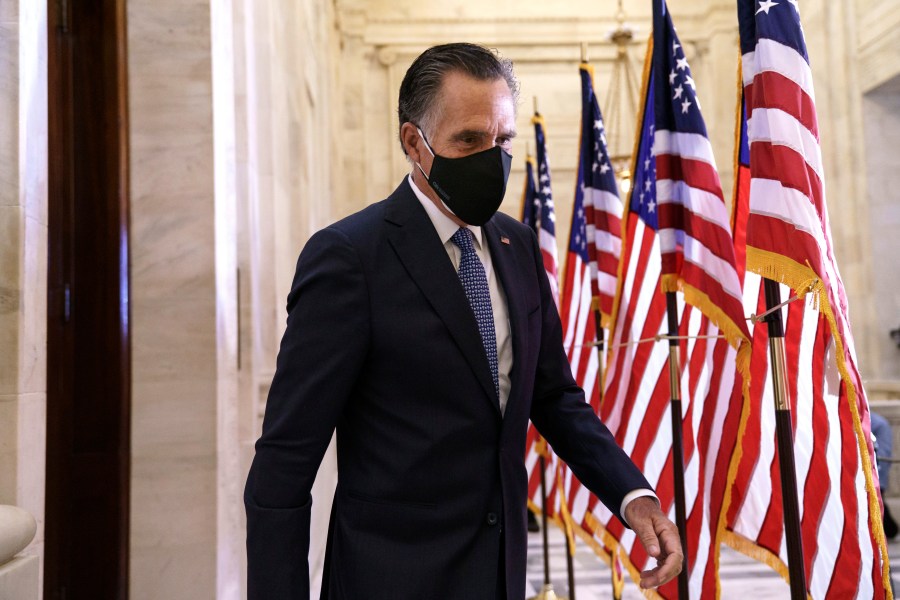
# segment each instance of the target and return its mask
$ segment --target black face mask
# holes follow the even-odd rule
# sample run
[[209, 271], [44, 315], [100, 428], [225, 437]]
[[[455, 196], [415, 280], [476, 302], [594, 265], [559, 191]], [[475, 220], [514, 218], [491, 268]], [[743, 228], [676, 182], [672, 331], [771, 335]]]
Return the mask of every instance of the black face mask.
[[416, 128], [434, 158], [431, 169], [430, 175], [426, 175], [420, 164], [417, 165], [429, 184], [450, 211], [465, 223], [475, 226], [482, 226], [495, 214], [503, 200], [510, 171], [512, 156], [497, 146], [469, 155], [457, 158], [446, 158], [434, 153], [421, 131]]

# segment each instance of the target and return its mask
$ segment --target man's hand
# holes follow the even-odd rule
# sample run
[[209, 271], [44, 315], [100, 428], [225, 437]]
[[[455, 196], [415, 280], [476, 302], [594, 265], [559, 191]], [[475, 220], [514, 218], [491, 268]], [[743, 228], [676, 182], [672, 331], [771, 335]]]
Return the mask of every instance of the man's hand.
[[650, 497], [640, 497], [627, 504], [624, 516], [649, 555], [657, 560], [657, 567], [641, 572], [641, 587], [646, 589], [660, 586], [678, 575], [683, 568], [683, 552], [678, 531], [675, 525], [662, 513], [656, 500]]

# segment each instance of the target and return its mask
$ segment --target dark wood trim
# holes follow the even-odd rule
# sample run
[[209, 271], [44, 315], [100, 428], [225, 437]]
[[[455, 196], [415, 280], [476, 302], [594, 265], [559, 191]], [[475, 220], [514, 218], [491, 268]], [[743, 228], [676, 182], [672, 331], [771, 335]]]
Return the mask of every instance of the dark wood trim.
[[125, 0], [70, 1], [48, 0], [48, 110], [49, 194], [46, 509], [44, 599], [128, 598], [130, 446], [130, 372], [128, 115]]

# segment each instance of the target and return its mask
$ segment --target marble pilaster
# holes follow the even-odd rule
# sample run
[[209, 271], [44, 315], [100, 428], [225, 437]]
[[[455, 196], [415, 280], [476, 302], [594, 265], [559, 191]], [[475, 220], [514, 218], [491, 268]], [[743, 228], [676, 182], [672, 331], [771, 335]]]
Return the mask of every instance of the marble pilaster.
[[[237, 422], [241, 488], [253, 453], [253, 444], [259, 434], [266, 398], [285, 321], [285, 302], [292, 281], [298, 253], [311, 234], [342, 214], [340, 166], [334, 159], [339, 147], [359, 152], [357, 141], [340, 133], [338, 118], [347, 116], [334, 107], [334, 80], [348, 77], [344, 64], [337, 68], [337, 37], [334, 32], [334, 13], [329, 1], [261, 3], [234, 1], [234, 75], [236, 202], [236, 261], [240, 271], [238, 401]], [[323, 476], [324, 489], [314, 491], [314, 523], [327, 525], [334, 482]], [[316, 553], [322, 544], [316, 544], [312, 557], [313, 565], [322, 561]], [[325, 532], [316, 530], [313, 539], [324, 538]]]
[[895, 150], [896, 140], [900, 139], [900, 74], [863, 96], [864, 132], [866, 158], [864, 169], [867, 179], [868, 229], [867, 242], [870, 247], [872, 277], [870, 294], [874, 317], [870, 334], [875, 350], [870, 359], [874, 359], [870, 369], [880, 379], [900, 380], [900, 348], [889, 336], [889, 331], [900, 328], [900, 279], [890, 257], [900, 256], [900, 237], [896, 234], [900, 228], [900, 194], [894, 181], [894, 174], [900, 171], [900, 159]]
[[217, 361], [215, 233], [210, 6], [208, 1], [134, 0], [127, 3], [128, 34], [131, 188], [132, 424], [131, 534], [130, 539], [130, 596], [136, 599], [214, 598], [216, 587], [217, 500]]
[[46, 360], [47, 158], [46, 5], [19, 0], [1, 0], [0, 5], [0, 504], [11, 504], [22, 508], [36, 519], [36, 535], [20, 556], [4, 567], [3, 585], [15, 585], [25, 599], [37, 598], [40, 593], [43, 549], [46, 386]]
[[876, 376], [874, 342], [875, 326], [870, 283], [868, 233], [868, 205], [866, 201], [865, 152], [859, 79], [855, 56], [857, 29], [855, 12], [850, 4], [822, 1], [803, 6], [804, 29], [815, 86], [820, 145], [822, 150], [826, 196], [831, 226], [832, 244], [849, 301], [851, 320], [862, 377]]

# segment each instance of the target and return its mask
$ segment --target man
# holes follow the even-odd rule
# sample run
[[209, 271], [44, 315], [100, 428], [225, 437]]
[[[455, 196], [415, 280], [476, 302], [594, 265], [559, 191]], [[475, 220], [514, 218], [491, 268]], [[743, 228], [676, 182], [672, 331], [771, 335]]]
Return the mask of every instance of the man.
[[504, 195], [515, 128], [516, 81], [510, 64], [478, 45], [452, 44], [429, 49], [412, 64], [399, 89], [400, 140], [413, 169], [389, 198], [314, 234], [301, 254], [288, 303], [288, 321], [246, 492], [249, 598], [307, 598], [310, 488], [333, 431], [337, 429], [338, 481], [330, 523], [322, 598], [461, 599], [524, 598], [526, 545], [526, 476], [523, 460], [528, 418], [591, 491], [634, 529], [659, 566], [642, 574], [642, 586], [655, 587], [679, 573], [683, 559], [675, 526], [661, 513], [647, 482], [592, 411], [574, 381], [561, 343], [561, 327], [532, 230], [496, 211]]

